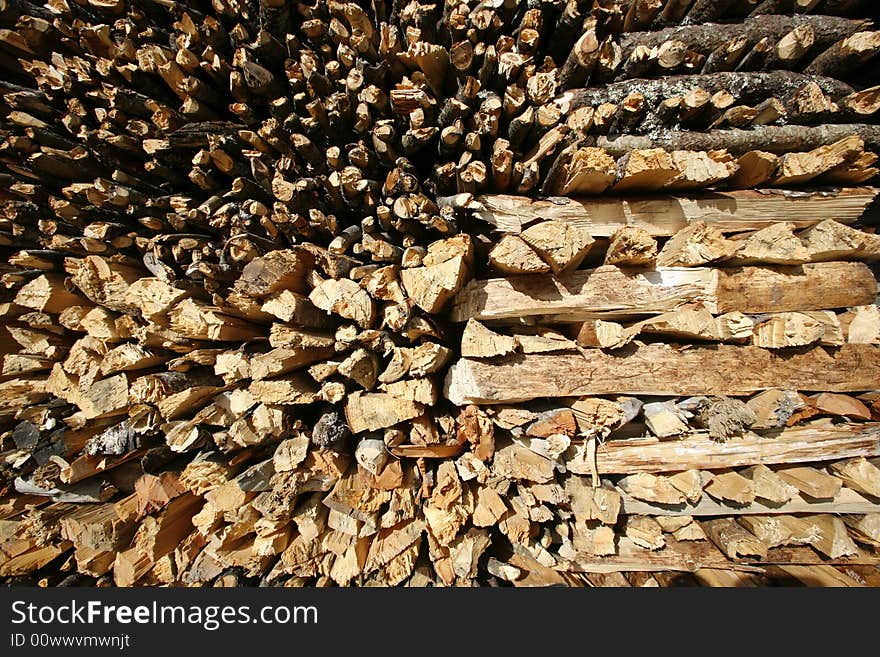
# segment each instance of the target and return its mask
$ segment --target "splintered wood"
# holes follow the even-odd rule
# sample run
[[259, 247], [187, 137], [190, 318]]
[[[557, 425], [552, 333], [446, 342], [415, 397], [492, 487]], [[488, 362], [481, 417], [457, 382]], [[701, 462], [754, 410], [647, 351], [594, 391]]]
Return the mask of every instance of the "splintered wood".
[[880, 40], [866, 2], [654, 0], [357, 3], [333, 0], [186, 3], [16, 0], [0, 7], [0, 583], [48, 586], [666, 586], [680, 580], [707, 586], [880, 585], [880, 324], [876, 206], [880, 128]]

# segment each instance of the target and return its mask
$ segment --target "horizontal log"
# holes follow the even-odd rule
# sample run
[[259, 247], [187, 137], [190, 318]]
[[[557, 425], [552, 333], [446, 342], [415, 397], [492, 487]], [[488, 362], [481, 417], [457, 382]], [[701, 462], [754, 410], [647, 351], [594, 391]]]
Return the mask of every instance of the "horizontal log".
[[595, 146], [603, 148], [613, 157], [620, 157], [631, 151], [640, 149], [661, 148], [668, 150], [688, 150], [699, 151], [726, 150], [735, 155], [740, 155], [750, 151], [758, 150], [781, 154], [789, 152], [809, 151], [821, 146], [832, 144], [844, 138], [855, 135], [864, 141], [866, 150], [880, 151], [880, 126], [864, 124], [825, 124], [817, 126], [787, 125], [783, 126], [765, 125], [746, 130], [742, 129], [711, 130], [706, 132], [688, 131], [665, 131], [649, 135], [625, 135], [613, 137], [600, 136], [596, 140]]
[[577, 397], [587, 395], [622, 394], [679, 396], [704, 395], [745, 396], [763, 390], [778, 388], [809, 391], [850, 392], [873, 390], [880, 379], [880, 346], [848, 344], [832, 351], [819, 347], [782, 354], [757, 347], [728, 345], [696, 346], [681, 350], [672, 345], [657, 343], [645, 345], [630, 345], [611, 354], [595, 349], [586, 350], [579, 354], [512, 355], [485, 362], [463, 358], [452, 365], [445, 379], [444, 395], [456, 405], [510, 403], [545, 397]]
[[[596, 456], [596, 465], [600, 474], [621, 474], [671, 472], [693, 469], [712, 470], [762, 464], [774, 464], [828, 461], [861, 456], [868, 458], [880, 455], [880, 423], [832, 425], [829, 421], [809, 425], [729, 439], [722, 445], [703, 433], [680, 440], [661, 440], [651, 437], [606, 441]], [[567, 462], [567, 469], [579, 474], [591, 474], [590, 463], [575, 459]]]
[[870, 187], [842, 188], [837, 193], [824, 191], [807, 194], [800, 192], [796, 194], [766, 190], [758, 191], [706, 192], [686, 195], [655, 195], [634, 197], [554, 198], [550, 200], [508, 195], [485, 195], [477, 198], [483, 209], [476, 211], [474, 215], [505, 233], [520, 233], [531, 222], [543, 219], [574, 223], [594, 237], [608, 237], [621, 227], [627, 225], [643, 228], [655, 237], [667, 237], [696, 221], [703, 221], [726, 233], [760, 229], [781, 221], [793, 222], [799, 228], [810, 226], [829, 217], [847, 225], [857, 220], [877, 196], [880, 189]]
[[570, 572], [604, 573], [650, 571], [692, 572], [701, 568], [722, 568], [745, 572], [763, 572], [759, 567], [747, 564], [733, 562], [727, 559], [711, 541], [678, 541], [667, 535], [665, 548], [651, 551], [635, 544], [630, 538], [619, 537], [616, 555], [607, 556], [589, 556], [579, 552], [578, 557], [565, 565]]
[[880, 512], [880, 502], [870, 500], [847, 488], [843, 488], [832, 500], [810, 501], [797, 493], [790, 502], [779, 506], [769, 506], [757, 501], [745, 506], [734, 506], [717, 501], [705, 494], [696, 504], [687, 503], [675, 506], [653, 504], [635, 499], [621, 492], [621, 513], [630, 514], [660, 516], [699, 516], [703, 517], [745, 515], [759, 515], [805, 513], [864, 514]]
[[[621, 38], [621, 48], [625, 60], [637, 45], [651, 47], [658, 46], [669, 40], [681, 40], [700, 52], [707, 53], [731, 40], [744, 37], [756, 41], [762, 38], [767, 38], [775, 43], [792, 30], [800, 26], [808, 26], [815, 34], [816, 50], [820, 51], [830, 46], [836, 41], [852, 34], [866, 25], [866, 21], [819, 15], [798, 15], [794, 16], [774, 15], [762, 15], [751, 17], [736, 23], [714, 23], [699, 19], [691, 20], [692, 11], [688, 16], [688, 20], [694, 23], [652, 32], [634, 32], [626, 34]], [[724, 4], [717, 2], [708, 4]]]
[[450, 320], [458, 322], [473, 319], [517, 324], [524, 317], [562, 322], [574, 322], [597, 318], [606, 319], [666, 312], [687, 303], [703, 303], [713, 314], [734, 311], [757, 313], [840, 308], [872, 303], [877, 292], [877, 284], [869, 268], [862, 263], [829, 262], [790, 267], [676, 268], [661, 268], [643, 271], [626, 271], [613, 266], [605, 266], [591, 270], [580, 270], [559, 278], [541, 274], [471, 281], [455, 299], [450, 311]]

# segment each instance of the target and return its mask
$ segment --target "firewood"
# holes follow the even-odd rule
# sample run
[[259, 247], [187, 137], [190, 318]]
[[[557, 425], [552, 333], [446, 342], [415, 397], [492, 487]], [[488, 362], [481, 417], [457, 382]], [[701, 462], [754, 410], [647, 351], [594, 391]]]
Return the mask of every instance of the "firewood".
[[660, 251], [657, 257], [657, 265], [663, 267], [673, 267], [677, 266], [690, 267], [703, 265], [719, 259], [726, 259], [732, 255], [734, 248], [716, 228], [710, 226], [704, 222], [697, 222], [675, 234], [664, 246]]
[[534, 273], [546, 273], [550, 271], [550, 266], [535, 252], [533, 248], [520, 237], [515, 235], [506, 235], [495, 245], [489, 255], [489, 261], [499, 273], [512, 275]]
[[777, 470], [777, 474], [786, 482], [796, 487], [800, 492], [813, 498], [833, 498], [840, 490], [842, 483], [838, 478], [828, 475], [818, 470], [808, 467], [794, 467], [792, 468], [784, 468]]
[[712, 542], [728, 557], [735, 560], [747, 557], [756, 557], [760, 559], [766, 558], [768, 546], [762, 541], [742, 527], [733, 518], [719, 518], [701, 522], [702, 527]]
[[877, 196], [880, 98], [871, 69], [878, 48], [865, 3], [850, 0], [670, 1], [449, 4], [317, 2], [290, 8], [279, 3], [131, 6], [111, 0], [47, 8], [19, 0], [0, 9], [0, 123], [0, 242], [7, 259], [0, 286], [0, 420], [0, 581], [14, 583], [177, 586], [671, 585], [676, 571], [690, 584], [753, 584], [785, 573], [801, 582], [872, 583], [869, 548], [877, 546], [878, 381], [875, 232], [865, 213]]
[[436, 313], [444, 306], [446, 302], [458, 292], [470, 276], [473, 258], [473, 247], [469, 237], [464, 235], [459, 237], [433, 243], [429, 247], [421, 267], [408, 268], [401, 271], [401, 280], [407, 292], [415, 301], [418, 306], [430, 313]]
[[705, 488], [705, 490], [708, 494], [717, 499], [731, 502], [735, 504], [746, 505], [754, 501], [756, 497], [756, 491], [752, 481], [736, 472], [728, 472], [713, 476]]
[[574, 225], [562, 222], [546, 221], [528, 228], [519, 235], [550, 268], [556, 276], [578, 268], [590, 249], [594, 242], [593, 238], [585, 231]]
[[[539, 217], [578, 223], [588, 229], [593, 237], [608, 237], [629, 223], [645, 230], [654, 237], [670, 236], [693, 222], [702, 220], [726, 233], [765, 228], [777, 222], [769, 218], [782, 203], [786, 208], [779, 214], [799, 227], [808, 227], [832, 215], [839, 223], [850, 223], [858, 218], [874, 197], [873, 193], [853, 189], [829, 196], [814, 194], [799, 196], [767, 195], [752, 191], [720, 192], [707, 195], [671, 196], [650, 196], [645, 199], [604, 197], [592, 199], [558, 199], [553, 202], [503, 195], [492, 195], [478, 197], [484, 209], [476, 211], [477, 216], [506, 232], [516, 233]], [[733, 218], [724, 209], [729, 202], [738, 208]]]
[[[578, 356], [546, 354], [517, 357], [503, 357], [490, 364], [462, 358], [453, 364], [446, 378], [443, 392], [455, 403], [500, 403], [549, 396], [575, 396], [612, 393], [683, 395], [714, 394], [736, 396], [771, 388], [819, 389], [843, 392], [870, 388], [871, 360], [878, 355], [872, 351], [858, 351], [856, 345], [844, 345], [831, 357], [819, 346], [780, 360], [769, 350], [748, 346], [721, 345], [705, 349], [697, 347], [677, 353], [666, 344], [628, 347], [612, 356], [595, 349]], [[727, 372], [727, 359], [733, 359], [740, 364], [734, 373], [716, 376], [717, 372]], [[687, 380], [682, 380], [678, 375], [682, 370], [695, 373]], [[852, 378], [853, 366], [857, 362], [860, 380]], [[541, 379], [551, 372], [555, 378], [552, 384]], [[643, 382], [638, 382], [648, 371], [651, 376]], [[581, 378], [588, 371], [592, 373], [589, 379]]]
[[657, 244], [649, 232], [641, 228], [626, 226], [618, 229], [611, 236], [604, 263], [606, 265], [629, 266], [646, 266], [651, 267], [655, 265], [657, 254]]
[[841, 557], [858, 553], [858, 548], [849, 536], [842, 520], [838, 517], [826, 514], [814, 516], [809, 516], [802, 519], [809, 524], [816, 537], [810, 544], [818, 551], [832, 559], [837, 559]]
[[880, 342], [880, 312], [876, 305], [856, 306], [838, 317], [845, 330], [847, 343], [875, 344]]
[[628, 516], [624, 531], [626, 536], [636, 544], [647, 549], [654, 550], [664, 547], [666, 543], [660, 526], [657, 521], [649, 516]]
[[789, 390], [772, 389], [760, 393], [749, 399], [746, 403], [755, 415], [756, 420], [752, 427], [756, 429], [777, 428], [785, 425], [789, 418], [798, 410], [804, 407], [805, 403], [796, 392]]
[[681, 173], [668, 153], [662, 149], [634, 149], [623, 157], [618, 163], [618, 169], [617, 178], [612, 190], [619, 193], [634, 189], [647, 192], [658, 190], [666, 185]]
[[801, 241], [794, 233], [795, 225], [789, 222], [781, 222], [757, 231], [744, 240], [734, 253], [732, 260], [739, 264], [755, 263], [759, 262], [764, 263], [790, 265], [797, 265], [810, 261], [811, 254]]
[[515, 348], [515, 341], [513, 337], [497, 334], [475, 320], [469, 320], [465, 326], [461, 341], [461, 354], [467, 357], [486, 357], [501, 356], [512, 352]]
[[853, 536], [857, 541], [871, 545], [876, 545], [880, 540], [880, 516], [876, 513], [861, 515], [845, 515], [841, 518]]
[[656, 437], [663, 438], [689, 432], [689, 428], [685, 416], [677, 408], [673, 402], [653, 402], [645, 405], [642, 411], [648, 428]]
[[880, 470], [863, 458], [858, 458], [832, 463], [829, 467], [830, 472], [845, 484], [849, 488], [874, 497], [880, 497]]
[[832, 260], [857, 258], [862, 259], [877, 259], [880, 255], [880, 237], [858, 231], [854, 231], [832, 219], [828, 219], [805, 230], [799, 235], [813, 262]]
[[866, 148], [874, 151], [880, 148], [880, 131], [866, 124], [824, 124], [820, 126], [789, 125], [785, 126], [761, 125], [748, 130], [739, 129], [715, 130], [703, 132], [671, 131], [655, 138], [648, 136], [620, 136], [614, 139], [600, 137], [596, 139], [596, 146], [603, 148], [612, 156], [620, 156], [632, 150], [657, 150], [661, 149], [699, 151], [725, 150], [736, 156], [755, 150], [760, 150], [778, 154], [791, 153], [801, 153], [832, 144], [849, 137], [856, 137], [863, 140]]
[[681, 504], [685, 502], [686, 497], [664, 477], [643, 473], [623, 477], [617, 484], [619, 488], [627, 494], [638, 499], [659, 504]]
[[880, 50], [880, 36], [877, 32], [859, 31], [839, 41], [816, 57], [804, 70], [808, 73], [830, 77], [843, 78], [857, 67], [863, 65], [875, 56]]
[[812, 407], [823, 413], [833, 415], [844, 416], [852, 419], [871, 420], [871, 414], [868, 408], [860, 401], [846, 395], [830, 393], [821, 393], [808, 400], [811, 407]]
[[765, 465], [759, 464], [744, 471], [743, 475], [751, 479], [756, 498], [767, 501], [772, 505], [782, 505], [790, 501], [797, 492], [796, 488], [787, 483], [776, 473]]

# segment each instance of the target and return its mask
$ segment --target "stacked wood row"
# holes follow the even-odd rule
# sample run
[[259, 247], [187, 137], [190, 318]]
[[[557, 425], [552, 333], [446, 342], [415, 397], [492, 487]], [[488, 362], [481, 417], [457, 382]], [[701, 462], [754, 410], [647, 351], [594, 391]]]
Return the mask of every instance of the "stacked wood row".
[[880, 146], [880, 81], [869, 69], [880, 49], [866, 3], [833, 1], [543, 0], [539, 2], [180, 2], [0, 0], [0, 356], [0, 576], [5, 583], [216, 586], [731, 585], [783, 583], [880, 584], [880, 312], [876, 303], [880, 238], [873, 225]]

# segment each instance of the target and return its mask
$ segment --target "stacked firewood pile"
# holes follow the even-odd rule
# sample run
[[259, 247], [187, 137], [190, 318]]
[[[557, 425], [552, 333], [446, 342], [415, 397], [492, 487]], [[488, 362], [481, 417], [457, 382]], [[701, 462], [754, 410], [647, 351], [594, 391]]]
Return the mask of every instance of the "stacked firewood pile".
[[471, 0], [378, 2], [233, 0], [0, 0], [0, 290], [0, 575], [5, 583], [129, 585], [625, 585], [880, 584], [880, 312], [876, 303], [880, 238], [870, 224], [880, 142], [880, 34], [870, 20], [871, 0]]

